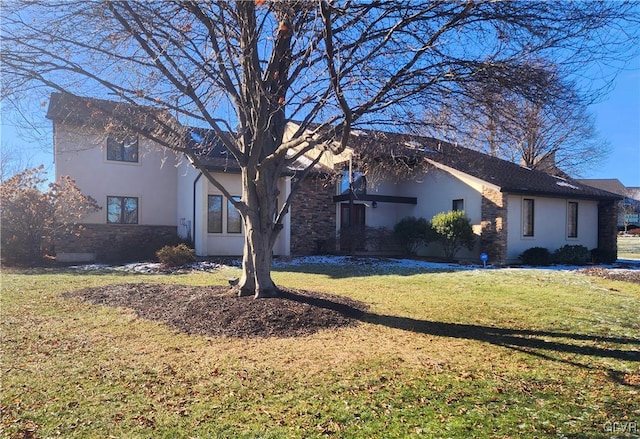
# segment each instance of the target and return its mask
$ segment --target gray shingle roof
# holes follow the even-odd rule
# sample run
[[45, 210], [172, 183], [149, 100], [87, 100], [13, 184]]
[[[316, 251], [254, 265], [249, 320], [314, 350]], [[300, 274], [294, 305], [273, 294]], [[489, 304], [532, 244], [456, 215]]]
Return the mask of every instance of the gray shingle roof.
[[617, 179], [579, 179], [578, 181], [583, 184], [617, 194], [622, 196], [626, 196], [627, 188]]
[[[583, 184], [574, 179], [555, 177], [542, 171], [532, 170], [486, 154], [429, 137], [369, 130], [354, 130], [351, 139], [351, 147], [357, 152], [381, 156], [402, 155], [416, 159], [426, 159], [472, 176], [499, 187], [502, 192], [509, 193], [606, 200], [614, 200], [623, 198], [612, 192]], [[95, 126], [104, 128], [109, 121], [108, 114], [117, 113], [119, 118], [126, 117], [135, 118], [137, 126], [151, 126], [158, 115], [163, 111], [152, 107], [135, 107], [125, 103], [89, 98], [81, 98], [66, 94], [52, 93], [47, 117], [55, 121], [70, 124]], [[209, 169], [227, 172], [239, 172], [240, 168], [237, 162], [211, 130], [199, 128], [187, 128], [191, 131], [192, 148], [202, 148], [201, 159]], [[285, 173], [291, 174], [306, 167], [308, 161], [303, 157], [291, 166]], [[331, 171], [317, 164], [316, 170], [322, 172]]]
[[474, 177], [499, 187], [501, 192], [507, 193], [587, 199], [611, 200], [622, 199], [617, 194], [583, 184], [574, 179], [557, 177], [544, 172], [523, 167], [511, 162], [476, 151], [433, 138], [420, 136], [362, 130], [352, 140], [352, 147], [356, 150], [367, 150], [368, 146], [374, 145], [377, 152], [392, 151], [396, 156], [403, 154], [414, 159], [421, 157]]
[[93, 127], [103, 129], [115, 119], [129, 121], [134, 125], [143, 128], [149, 128], [153, 126], [158, 116], [167, 112], [156, 108], [145, 106], [135, 106], [125, 103], [93, 98], [78, 97], [69, 94], [57, 93], [52, 93], [46, 117], [52, 120], [69, 125]]

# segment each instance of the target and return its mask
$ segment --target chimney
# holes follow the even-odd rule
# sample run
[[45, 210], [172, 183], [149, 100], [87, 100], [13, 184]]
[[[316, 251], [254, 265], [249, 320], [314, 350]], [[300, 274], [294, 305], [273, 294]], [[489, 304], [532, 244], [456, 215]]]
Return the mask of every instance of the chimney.
[[551, 174], [555, 174], [557, 172], [556, 161], [556, 151], [552, 151], [539, 158], [535, 161], [534, 168], [541, 171]]

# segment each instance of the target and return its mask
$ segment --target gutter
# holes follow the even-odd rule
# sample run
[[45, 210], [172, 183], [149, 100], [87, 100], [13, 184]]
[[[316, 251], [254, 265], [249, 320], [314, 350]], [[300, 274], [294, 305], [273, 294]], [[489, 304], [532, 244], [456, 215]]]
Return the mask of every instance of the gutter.
[[202, 172], [199, 172], [198, 176], [195, 179], [193, 183], [193, 194], [192, 217], [192, 224], [193, 230], [192, 237], [194, 246], [195, 248], [196, 236], [196, 185], [199, 180], [202, 176]]

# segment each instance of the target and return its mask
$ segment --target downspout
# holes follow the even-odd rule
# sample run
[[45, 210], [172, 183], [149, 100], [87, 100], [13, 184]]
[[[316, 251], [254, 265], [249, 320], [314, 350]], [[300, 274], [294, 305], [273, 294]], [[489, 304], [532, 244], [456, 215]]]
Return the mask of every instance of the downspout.
[[349, 222], [348, 227], [349, 235], [349, 250], [350, 256], [354, 256], [355, 249], [354, 236], [353, 238], [355, 220], [354, 222], [354, 202], [353, 179], [353, 174], [352, 155], [349, 158]]
[[192, 223], [193, 231], [192, 236], [194, 246], [195, 248], [196, 240], [196, 185], [199, 180], [202, 176], [202, 172], [199, 172], [198, 176], [195, 179], [193, 183], [193, 195], [192, 218]]

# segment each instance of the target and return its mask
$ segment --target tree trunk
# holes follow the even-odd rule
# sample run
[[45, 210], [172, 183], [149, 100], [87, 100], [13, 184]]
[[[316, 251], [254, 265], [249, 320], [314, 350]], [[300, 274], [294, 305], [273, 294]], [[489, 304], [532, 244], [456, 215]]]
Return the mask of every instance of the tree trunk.
[[273, 222], [276, 215], [278, 191], [272, 188], [277, 188], [279, 169], [278, 165], [272, 164], [273, 170], [264, 169], [259, 172], [248, 170], [243, 171], [243, 199], [248, 207], [241, 214], [243, 218], [245, 237], [243, 257], [242, 275], [238, 284], [238, 295], [243, 296], [253, 295], [255, 299], [278, 296], [278, 289], [271, 278], [271, 269], [273, 248], [281, 227]]
[[248, 296], [253, 295], [255, 299], [270, 297], [274, 297], [278, 295], [278, 290], [271, 277], [272, 251], [273, 247], [269, 231], [261, 231], [259, 227], [255, 227], [249, 217], [245, 221], [245, 239], [242, 270], [242, 274], [238, 286], [238, 296]]

